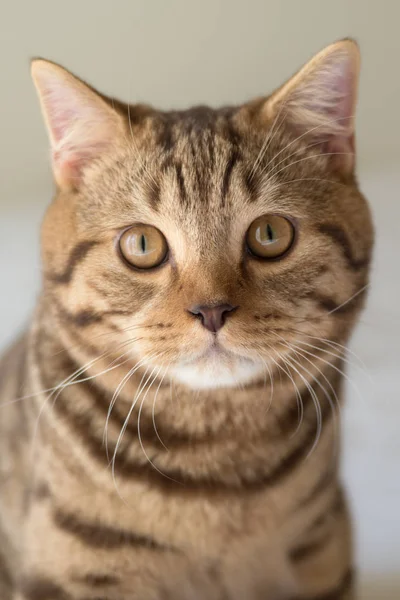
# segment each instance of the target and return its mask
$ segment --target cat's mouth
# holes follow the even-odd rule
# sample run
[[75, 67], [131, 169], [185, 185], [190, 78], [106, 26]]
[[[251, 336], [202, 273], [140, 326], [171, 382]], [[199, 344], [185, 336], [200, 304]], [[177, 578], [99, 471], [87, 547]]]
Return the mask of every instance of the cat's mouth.
[[259, 376], [263, 373], [264, 366], [249, 357], [234, 351], [234, 349], [227, 348], [221, 341], [216, 338], [198, 353], [185, 358], [184, 360], [172, 367], [171, 372], [176, 379], [194, 389], [198, 389], [222, 387], [235, 387], [240, 384], [243, 384]]
[[207, 346], [207, 347], [195, 355], [185, 360], [185, 364], [196, 365], [202, 367], [206, 367], [211, 365], [215, 367], [219, 365], [222, 366], [233, 368], [238, 360], [242, 362], [253, 363], [253, 359], [237, 351], [233, 348], [226, 347], [215, 335], [215, 337]]
[[216, 359], [226, 359], [233, 356], [232, 352], [223, 346], [216, 337], [207, 347], [207, 348], [192, 360], [192, 362], [196, 362], [200, 361]]

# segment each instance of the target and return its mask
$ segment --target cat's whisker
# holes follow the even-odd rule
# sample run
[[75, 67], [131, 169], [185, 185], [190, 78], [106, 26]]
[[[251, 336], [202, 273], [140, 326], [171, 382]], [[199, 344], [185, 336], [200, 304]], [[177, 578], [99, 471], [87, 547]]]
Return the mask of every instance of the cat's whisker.
[[275, 190], [280, 187], [282, 187], [286, 185], [290, 185], [295, 183], [307, 181], [313, 181], [327, 183], [332, 184], [346, 188], [346, 185], [343, 183], [338, 181], [321, 178], [311, 177], [304, 177], [300, 178], [292, 179], [286, 181], [278, 182], [274, 183], [274, 190]]
[[359, 295], [363, 293], [369, 286], [370, 288], [370, 283], [367, 283], [354, 293], [352, 296], [336, 307], [328, 312], [326, 316], [330, 315], [336, 312], [346, 305], [354, 299]]
[[323, 152], [325, 153], [321, 153], [310, 156], [302, 157], [302, 158], [295, 161], [293, 161], [288, 165], [286, 165], [280, 169], [276, 172], [273, 173], [274, 178], [275, 177], [285, 170], [293, 166], [294, 165], [304, 161], [318, 158], [324, 156], [354, 156], [354, 152]]
[[[289, 369], [281, 365], [271, 357], [276, 366], [284, 372], [291, 382], [294, 388], [296, 397], [296, 401], [298, 410], [298, 423], [296, 428], [292, 435], [293, 438], [297, 434], [300, 429], [303, 422], [304, 416], [304, 406], [302, 397], [299, 389]], [[285, 366], [289, 366], [286, 361], [285, 357], [284, 357], [275, 349], [276, 353]]]
[[370, 283], [367, 283], [360, 288], [353, 294], [340, 304], [333, 309], [315, 317], [310, 316], [302, 317], [297, 317], [294, 315], [287, 313], [284, 315], [287, 319], [291, 319], [297, 323], [308, 323], [317, 321], [322, 321], [327, 318], [331, 315], [338, 311], [353, 300], [358, 296], [363, 293], [370, 287]]
[[[76, 381], [76, 377], [78, 377], [86, 370], [92, 366], [99, 360], [115, 352], [115, 350], [112, 352], [105, 352], [97, 358], [90, 361], [78, 369], [57, 386], [53, 390], [49, 396], [47, 396], [41, 406], [34, 426], [31, 444], [33, 453], [33, 451], [36, 441], [37, 434], [41, 417], [42, 417], [44, 409], [49, 406], [49, 404], [54, 394], [56, 394], [51, 404], [52, 408], [63, 390], [72, 385], [93, 379], [102, 375], [122, 365], [119, 364], [114, 365], [105, 369], [99, 373], [93, 375], [82, 380]], [[125, 353], [113, 360], [112, 364], [121, 359], [121, 358], [128, 353]], [[126, 341], [118, 346], [119, 347], [126, 345]]]
[[[151, 328], [156, 326], [154, 325], [135, 325], [133, 326], [128, 326], [122, 329], [118, 328], [118, 333], [123, 333], [137, 329], [146, 329]], [[99, 334], [92, 336], [86, 338], [87, 341], [91, 342], [100, 338], [113, 335], [116, 336], [116, 332], [117, 331], [113, 330], [108, 332], [103, 332]], [[57, 356], [64, 353], [77, 348], [81, 348], [82, 344], [77, 343], [69, 346], [65, 346], [63, 349], [56, 352], [51, 356]]]
[[[305, 368], [303, 364], [295, 359], [292, 354], [291, 359], [311, 377], [319, 386], [328, 401], [332, 412], [335, 446], [334, 452], [336, 456], [338, 448], [337, 449], [338, 426], [336, 414], [336, 406], [326, 388], [321, 383], [317, 377], [312, 374], [309, 370]], [[326, 381], [332, 392], [336, 401], [337, 408], [340, 416], [341, 410], [340, 404], [336, 392], [331, 383], [323, 371], [300, 351], [296, 350], [294, 346], [286, 341], [282, 336], [277, 336], [281, 339], [281, 343], [293, 354], [295, 354], [308, 362], [321, 376]]]
[[[310, 364], [321, 376], [327, 383], [331, 390], [334, 396], [336, 402], [337, 408], [339, 413], [341, 413], [341, 408], [338, 396], [332, 384], [324, 372], [314, 363], [308, 358], [299, 350], [295, 350], [291, 344], [287, 344], [288, 349], [289, 349], [294, 353]], [[330, 403], [332, 399], [327, 395], [328, 402]], [[333, 413], [336, 409], [335, 406], [331, 406]], [[320, 389], [325, 389], [324, 387]]]
[[157, 357], [158, 352], [154, 352], [153, 354], [147, 355], [137, 362], [125, 375], [120, 382], [115, 390], [109, 405], [105, 425], [103, 436], [103, 442], [105, 446], [107, 459], [109, 462], [108, 441], [108, 427], [110, 418], [114, 407], [119, 395], [126, 384], [129, 380], [143, 365], [147, 361]]
[[333, 124], [340, 121], [344, 121], [353, 119], [355, 115], [353, 115], [331, 119], [330, 120], [308, 129], [300, 135], [290, 142], [278, 152], [274, 155], [264, 168], [263, 171], [267, 170], [268, 168], [276, 159], [279, 156], [294, 144], [303, 138], [316, 131], [322, 127], [326, 127], [327, 124]]
[[359, 367], [364, 369], [367, 374], [368, 370], [364, 362], [356, 353], [346, 346], [339, 343], [331, 339], [314, 336], [300, 330], [292, 329], [290, 330], [297, 333], [310, 339], [313, 339], [329, 346], [339, 352], [343, 355], [350, 354], [360, 363]]
[[[109, 367], [99, 373], [94, 374], [89, 376], [82, 379], [78, 379], [74, 378], [73, 380], [68, 382], [59, 390], [60, 392], [67, 387], [75, 385], [89, 381], [94, 379], [111, 371], [116, 369], [130, 361], [130, 358], [125, 359], [123, 362], [119, 362], [123, 357], [129, 354], [135, 350], [132, 348], [128, 348], [130, 349], [120, 355], [116, 358], [110, 363]], [[122, 346], [126, 346], [138, 340], [127, 340], [120, 345]], [[136, 339], [141, 339], [140, 337]]]
[[[298, 424], [296, 429], [292, 436], [296, 435], [301, 426], [303, 420], [304, 412], [302, 397], [298, 387], [290, 371], [286, 368], [287, 364], [285, 358], [278, 352], [276, 348], [266, 343], [265, 346], [259, 345], [259, 347], [263, 349], [267, 348], [269, 352], [268, 359], [272, 361], [277, 368], [281, 378], [281, 371], [288, 377], [292, 384], [294, 388], [295, 392], [298, 411]], [[282, 362], [286, 366], [282, 366], [272, 355], [272, 352], [274, 352]], [[269, 410], [271, 406], [272, 402], [272, 393], [271, 396], [271, 402], [267, 410]], [[262, 360], [262, 357], [260, 353], [256, 351], [256, 352]], [[273, 384], [273, 374], [271, 378], [272, 386]]]
[[[87, 378], [84, 378], [84, 380], [76, 381], [77, 376], [78, 377], [97, 362], [102, 359], [111, 354], [111, 352], [109, 351], [103, 353], [98, 357], [89, 361], [84, 365], [80, 367], [73, 373], [66, 378], [59, 384], [53, 388], [47, 391], [51, 391], [50, 395], [46, 397], [39, 411], [39, 413], [34, 431], [33, 439], [35, 439], [40, 418], [42, 414], [44, 407], [49, 403], [52, 398], [54, 394], [56, 394], [55, 399], [53, 402], [57, 399], [60, 393], [67, 387], [76, 383], [80, 383], [96, 376], [91, 376]], [[39, 396], [47, 392], [42, 390], [31, 396]], [[26, 397], [20, 398], [20, 400], [26, 399]]]
[[269, 147], [283, 123], [286, 117], [284, 112], [282, 121], [278, 125], [279, 118], [283, 111], [286, 106], [286, 102], [283, 102], [280, 107], [275, 117], [270, 130], [269, 131], [257, 157], [250, 172], [249, 176], [250, 182], [253, 178], [256, 170], [258, 166], [267, 152]]
[[137, 144], [135, 135], [133, 133], [131, 116], [130, 105], [128, 102], [127, 108], [128, 116], [128, 120], [130, 135], [130, 141], [135, 151], [137, 159], [138, 159], [139, 163], [143, 170], [149, 178], [152, 186], [153, 186], [156, 191], [158, 188], [158, 184], [154, 177], [151, 173], [147, 168], [145, 163], [141, 155]]
[[[123, 499], [120, 495], [116, 479], [115, 464], [121, 442], [122, 440], [137, 400], [143, 388], [143, 382], [145, 379], [148, 371], [150, 367], [148, 366], [145, 370], [140, 381], [130, 408], [124, 422], [116, 442], [114, 450], [113, 455], [109, 464], [111, 467], [112, 477], [115, 488], [122, 501]], [[145, 381], [147, 382], [149, 378]]]
[[146, 398], [154, 382], [157, 378], [163, 369], [162, 365], [156, 373], [147, 390], [144, 394], [141, 402], [138, 414], [138, 424], [137, 422], [138, 439], [142, 450], [146, 458], [149, 463], [159, 474], [173, 482], [178, 484], [182, 483], [170, 477], [159, 469], [154, 463], [148, 455], [146, 451], [141, 437], [140, 428], [140, 422], [141, 414], [144, 404]]
[[266, 360], [259, 354], [260, 358], [265, 366], [266, 372], [265, 370], [264, 377], [264, 387], [266, 387], [267, 383], [266, 376], [268, 373], [270, 384], [270, 397], [269, 404], [267, 410], [268, 411], [269, 411], [272, 404], [274, 389], [273, 373], [268, 364]]
[[[82, 367], [80, 367], [73, 373], [61, 382], [52, 388], [45, 389], [41, 389], [36, 392], [32, 394], [25, 395], [12, 400], [5, 403], [0, 404], [0, 408], [23, 401], [23, 400], [32, 399], [37, 397], [43, 394], [56, 392], [58, 390], [72, 379], [78, 374], [79, 375], [92, 366], [98, 361], [114, 353], [115, 349], [110, 351], [106, 351], [99, 356], [95, 358], [87, 363]], [[124, 345], [134, 342], [142, 338], [132, 338], [134, 339], [127, 340], [117, 345], [117, 349]], [[89, 379], [93, 378], [93, 376], [74, 382], [75, 383], [80, 383]], [[121, 365], [117, 365], [112, 368], [116, 368]], [[116, 361], [114, 360], [111, 364], [112, 364]]]
[[[139, 398], [143, 390], [146, 386], [152, 375], [157, 367], [154, 367], [149, 376], [145, 379], [148, 372], [151, 367], [147, 366], [142, 376], [141, 380], [139, 384], [127, 415], [124, 422], [117, 440], [115, 448], [111, 462], [112, 470], [112, 474], [114, 482], [116, 484], [115, 473], [115, 463], [118, 452], [119, 447], [123, 438], [134, 409]], [[159, 351], [155, 356], [152, 357], [152, 360], [160, 358], [164, 353]]]
[[154, 430], [158, 439], [167, 452], [169, 450], [161, 438], [158, 431], [156, 423], [155, 416], [156, 405], [158, 394], [165, 377], [166, 377], [168, 371], [169, 365], [165, 368], [165, 372], [160, 380], [159, 384], [156, 391], [155, 395], [153, 399], [152, 412], [152, 421]]
[[313, 444], [307, 456], [308, 457], [311, 455], [317, 446], [322, 432], [322, 413], [318, 397], [310, 382], [307, 381], [307, 380], [293, 363], [292, 359], [287, 356], [284, 359], [285, 363], [293, 369], [297, 374], [303, 382], [309, 392], [313, 402], [315, 408], [317, 419], [317, 423], [315, 439]]
[[[277, 168], [288, 160], [294, 156], [302, 153], [306, 150], [308, 150], [312, 148], [317, 147], [329, 140], [321, 140], [308, 145], [303, 148], [301, 148], [290, 154], [278, 162], [268, 173], [268, 177], [273, 177]], [[310, 158], [314, 157], [321, 156], [321, 153], [317, 153], [317, 154], [310, 156]], [[265, 172], [264, 168], [261, 174]]]
[[[296, 342], [314, 349], [322, 351], [328, 355], [341, 360], [350, 366], [360, 370], [371, 379], [371, 378], [364, 364], [358, 356], [353, 353], [355, 359], [361, 364], [358, 364], [347, 357], [348, 348], [339, 344], [336, 346], [332, 344], [328, 339], [310, 335], [303, 331], [289, 326], [286, 330], [287, 333], [292, 333], [296, 334]], [[317, 346], [306, 341], [304, 338], [319, 341], [321, 345]], [[277, 333], [277, 331], [271, 328], [270, 333], [272, 334]], [[349, 355], [353, 355], [350, 351]]]
[[297, 343], [301, 344], [313, 349], [322, 351], [326, 354], [335, 358], [339, 359], [351, 367], [355, 366], [354, 367], [359, 369], [366, 375], [371, 379], [370, 374], [361, 367], [362, 366], [357, 365], [346, 357], [344, 352], [337, 354], [320, 346], [317, 346], [300, 339], [301, 340], [297, 340]]
[[341, 369], [331, 362], [326, 360], [320, 356], [317, 355], [300, 347], [299, 348], [296, 344], [292, 344], [293, 348], [295, 348], [301, 352], [313, 357], [320, 361], [329, 366], [338, 373], [345, 378], [355, 391], [357, 395], [361, 402], [363, 402], [363, 399], [358, 388], [349, 376]]
[[267, 362], [257, 350], [256, 352], [264, 366], [265, 366], [264, 381], [264, 386], [265, 388], [267, 384], [266, 375], [268, 374], [270, 382], [270, 396], [269, 403], [267, 408], [267, 412], [269, 411], [272, 405], [274, 389], [273, 374]]

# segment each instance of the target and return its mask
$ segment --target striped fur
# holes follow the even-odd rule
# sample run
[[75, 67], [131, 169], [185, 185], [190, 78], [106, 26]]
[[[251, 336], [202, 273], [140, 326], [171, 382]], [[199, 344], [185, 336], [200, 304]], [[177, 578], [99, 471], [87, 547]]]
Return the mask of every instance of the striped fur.
[[[112, 102], [86, 87], [85, 94], [113, 110], [125, 129], [125, 140], [79, 171], [79, 185], [66, 186], [59, 156], [55, 167], [59, 186], [42, 228], [43, 288], [30, 329], [4, 356], [0, 365], [0, 593], [2, 600], [340, 600], [353, 598], [354, 576], [350, 521], [338, 471], [340, 405], [346, 356], [343, 351], [365, 300], [373, 233], [368, 207], [347, 164], [338, 163], [288, 123], [271, 118], [265, 98], [239, 107], [216, 110], [204, 106], [181, 112], [164, 112]], [[291, 216], [298, 227], [295, 247], [285, 259], [267, 263], [251, 258], [242, 247], [246, 230], [256, 217], [270, 212]], [[130, 223], [152, 223], [166, 235], [172, 255], [166, 264], [148, 273], [131, 271], [116, 252], [118, 236]], [[228, 302], [239, 307], [218, 334], [228, 357], [209, 359], [203, 352], [210, 337], [186, 308], [194, 303]], [[219, 368], [233, 374], [230, 385], [212, 385]]]

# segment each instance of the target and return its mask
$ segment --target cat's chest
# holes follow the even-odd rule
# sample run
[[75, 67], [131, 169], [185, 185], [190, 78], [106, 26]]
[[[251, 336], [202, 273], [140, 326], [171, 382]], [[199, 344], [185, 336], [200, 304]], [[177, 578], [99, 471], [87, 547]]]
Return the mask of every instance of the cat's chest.
[[[259, 600], [261, 589], [265, 598], [282, 598], [275, 591], [282, 581], [289, 582], [290, 576], [284, 572], [287, 566], [285, 542], [279, 524], [281, 517], [277, 517], [276, 507], [266, 490], [263, 494], [251, 495], [226, 493], [217, 496], [213, 494], [171, 494], [158, 498], [154, 495], [138, 496], [136, 507], [129, 515], [125, 513], [125, 524], [119, 520], [120, 526], [139, 533], [150, 546], [159, 547], [161, 552], [169, 551], [164, 565], [171, 561], [171, 565], [180, 565], [175, 580], [171, 581], [173, 597], [179, 600], [202, 600], [206, 597], [210, 600], [244, 600]], [[135, 564], [137, 557], [136, 548], [126, 549], [126, 563]], [[179, 597], [179, 593], [194, 583], [193, 595]], [[121, 572], [122, 577], [130, 578], [129, 572]], [[266, 570], [266, 564], [275, 566]], [[188, 576], [190, 584], [185, 580]]]
[[234, 544], [242, 545], [244, 540], [250, 541], [264, 539], [267, 547], [272, 536], [276, 536], [278, 523], [282, 520], [282, 516], [278, 516], [275, 502], [268, 490], [257, 494], [228, 490], [216, 493], [212, 488], [203, 490], [186, 490], [179, 487], [174, 490], [159, 490], [145, 489], [138, 486], [136, 492], [126, 499], [122, 502], [120, 496], [102, 502], [102, 514], [105, 519], [123, 531], [131, 531], [179, 551], [207, 556], [227, 554]]

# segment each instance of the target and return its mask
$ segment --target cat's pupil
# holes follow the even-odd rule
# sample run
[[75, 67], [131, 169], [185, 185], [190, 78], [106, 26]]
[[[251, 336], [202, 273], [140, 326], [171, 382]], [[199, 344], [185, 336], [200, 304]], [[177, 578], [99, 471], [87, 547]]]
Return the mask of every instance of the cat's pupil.
[[144, 254], [146, 251], [146, 239], [144, 235], [142, 233], [141, 237], [140, 242], [141, 249]]
[[271, 243], [274, 239], [274, 233], [272, 228], [270, 224], [268, 224], [266, 228], [266, 231], [268, 239]]

